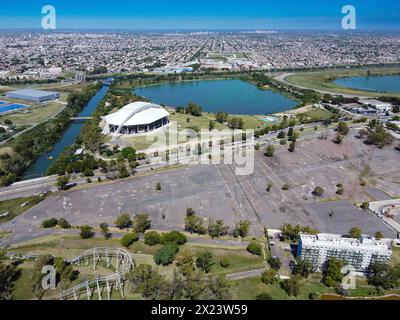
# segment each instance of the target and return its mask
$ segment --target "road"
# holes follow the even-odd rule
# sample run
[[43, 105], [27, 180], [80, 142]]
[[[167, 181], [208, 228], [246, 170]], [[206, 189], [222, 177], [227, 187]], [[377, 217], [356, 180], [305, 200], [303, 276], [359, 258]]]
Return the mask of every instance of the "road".
[[300, 89], [307, 90], [313, 90], [322, 94], [339, 95], [340, 95], [347, 98], [352, 98], [367, 99], [371, 97], [364, 96], [347, 94], [334, 92], [335, 91], [327, 91], [314, 89], [301, 86], [292, 83], [288, 81], [287, 80], [288, 77], [297, 74], [295, 73], [284, 73], [273, 78], [276, 80], [284, 84], [291, 86], [293, 86]]
[[392, 208], [396, 208], [400, 207], [400, 199], [394, 199], [392, 200], [388, 200], [375, 202], [371, 202], [369, 205], [369, 209], [375, 213], [384, 221], [400, 234], [400, 223], [391, 218], [386, 216], [383, 214], [386, 210], [387, 209]]

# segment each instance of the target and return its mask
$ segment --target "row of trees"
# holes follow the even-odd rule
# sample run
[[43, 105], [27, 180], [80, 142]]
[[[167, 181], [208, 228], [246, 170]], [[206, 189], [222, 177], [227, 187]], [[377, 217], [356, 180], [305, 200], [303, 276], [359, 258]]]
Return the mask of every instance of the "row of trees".
[[225, 226], [223, 220], [216, 220], [210, 219], [208, 222], [208, 226], [206, 227], [202, 218], [196, 214], [192, 208], [188, 208], [187, 213], [185, 219], [185, 230], [191, 233], [203, 234], [207, 234], [213, 238], [224, 237], [222, 236], [230, 235], [236, 238], [239, 237], [245, 237], [248, 235], [251, 223], [247, 220], [239, 221], [232, 230], [227, 226]]
[[145, 299], [152, 300], [180, 300], [184, 299], [197, 300], [224, 300], [230, 298], [229, 287], [228, 283], [223, 276], [208, 275], [207, 272], [213, 262], [209, 251], [205, 251], [199, 252], [195, 257], [189, 250], [183, 250], [176, 258], [177, 271], [174, 274], [171, 280], [161, 275], [149, 265], [140, 265], [131, 272], [130, 277], [133, 292], [141, 294]]

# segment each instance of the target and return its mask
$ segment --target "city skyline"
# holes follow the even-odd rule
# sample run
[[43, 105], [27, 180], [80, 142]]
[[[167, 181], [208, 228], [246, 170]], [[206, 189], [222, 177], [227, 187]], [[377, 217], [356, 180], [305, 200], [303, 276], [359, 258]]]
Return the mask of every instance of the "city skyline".
[[341, 29], [341, 21], [344, 16], [341, 12], [343, 5], [353, 5], [357, 11], [357, 29], [363, 30], [368, 29], [378, 30], [400, 29], [400, 16], [399, 11], [400, 5], [397, 1], [385, 0], [378, 3], [374, 1], [332, 1], [322, 4], [315, 0], [308, 1], [301, 3], [290, 0], [283, 2], [262, 1], [254, 0], [244, 2], [239, 0], [232, 2], [221, 0], [216, 3], [209, 0], [202, 1], [201, 5], [183, 3], [177, 0], [169, 1], [167, 4], [158, 0], [152, 0], [145, 3], [125, 3], [120, 0], [116, 0], [111, 4], [103, 0], [97, 1], [95, 5], [91, 2], [80, 3], [74, 0], [70, 1], [61, 0], [53, 1], [38, 1], [27, 3], [21, 0], [17, 0], [12, 3], [0, 3], [0, 29], [35, 29], [40, 28], [43, 15], [40, 11], [44, 5], [53, 5], [57, 10], [57, 29], [112, 29], [135, 30], [237, 30], [260, 29], [297, 30], [330, 30]]

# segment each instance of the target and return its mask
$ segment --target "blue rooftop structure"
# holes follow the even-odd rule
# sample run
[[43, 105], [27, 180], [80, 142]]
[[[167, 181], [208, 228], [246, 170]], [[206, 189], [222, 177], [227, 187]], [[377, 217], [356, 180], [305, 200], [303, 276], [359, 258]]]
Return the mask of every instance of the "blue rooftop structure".
[[46, 91], [42, 90], [26, 89], [22, 89], [14, 91], [8, 92], [7, 91], [6, 96], [7, 98], [18, 99], [33, 102], [44, 102], [46, 101], [58, 99], [60, 96], [58, 92]]

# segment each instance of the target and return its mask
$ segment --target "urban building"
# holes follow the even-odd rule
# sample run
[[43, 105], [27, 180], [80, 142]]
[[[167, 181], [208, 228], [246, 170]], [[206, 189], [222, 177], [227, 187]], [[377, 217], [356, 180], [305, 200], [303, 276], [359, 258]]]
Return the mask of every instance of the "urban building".
[[23, 100], [31, 102], [36, 102], [38, 103], [53, 100], [58, 99], [60, 96], [58, 92], [45, 91], [41, 90], [25, 89], [21, 89], [19, 90], [8, 92], [6, 93], [6, 97], [9, 98]]
[[371, 108], [376, 109], [378, 113], [384, 113], [389, 111], [392, 109], [392, 105], [390, 103], [384, 102], [378, 100], [372, 99], [367, 99], [363, 100], [359, 100], [359, 101], [363, 106], [367, 108]]
[[116, 112], [108, 115], [104, 117], [102, 122], [104, 134], [125, 135], [133, 135], [145, 133], [153, 131], [165, 126], [169, 123], [168, 115], [169, 116], [168, 111], [164, 108], [162, 106], [146, 102], [135, 102], [125, 106]]
[[348, 265], [353, 266], [357, 272], [366, 272], [371, 263], [377, 261], [385, 263], [390, 261], [392, 253], [391, 246], [391, 240], [386, 239], [380, 240], [367, 236], [363, 236], [358, 239], [344, 237], [340, 235], [332, 234], [319, 234], [315, 235], [301, 234], [297, 251], [297, 257], [311, 262], [315, 269], [322, 270], [326, 261], [333, 257], [343, 261]]

